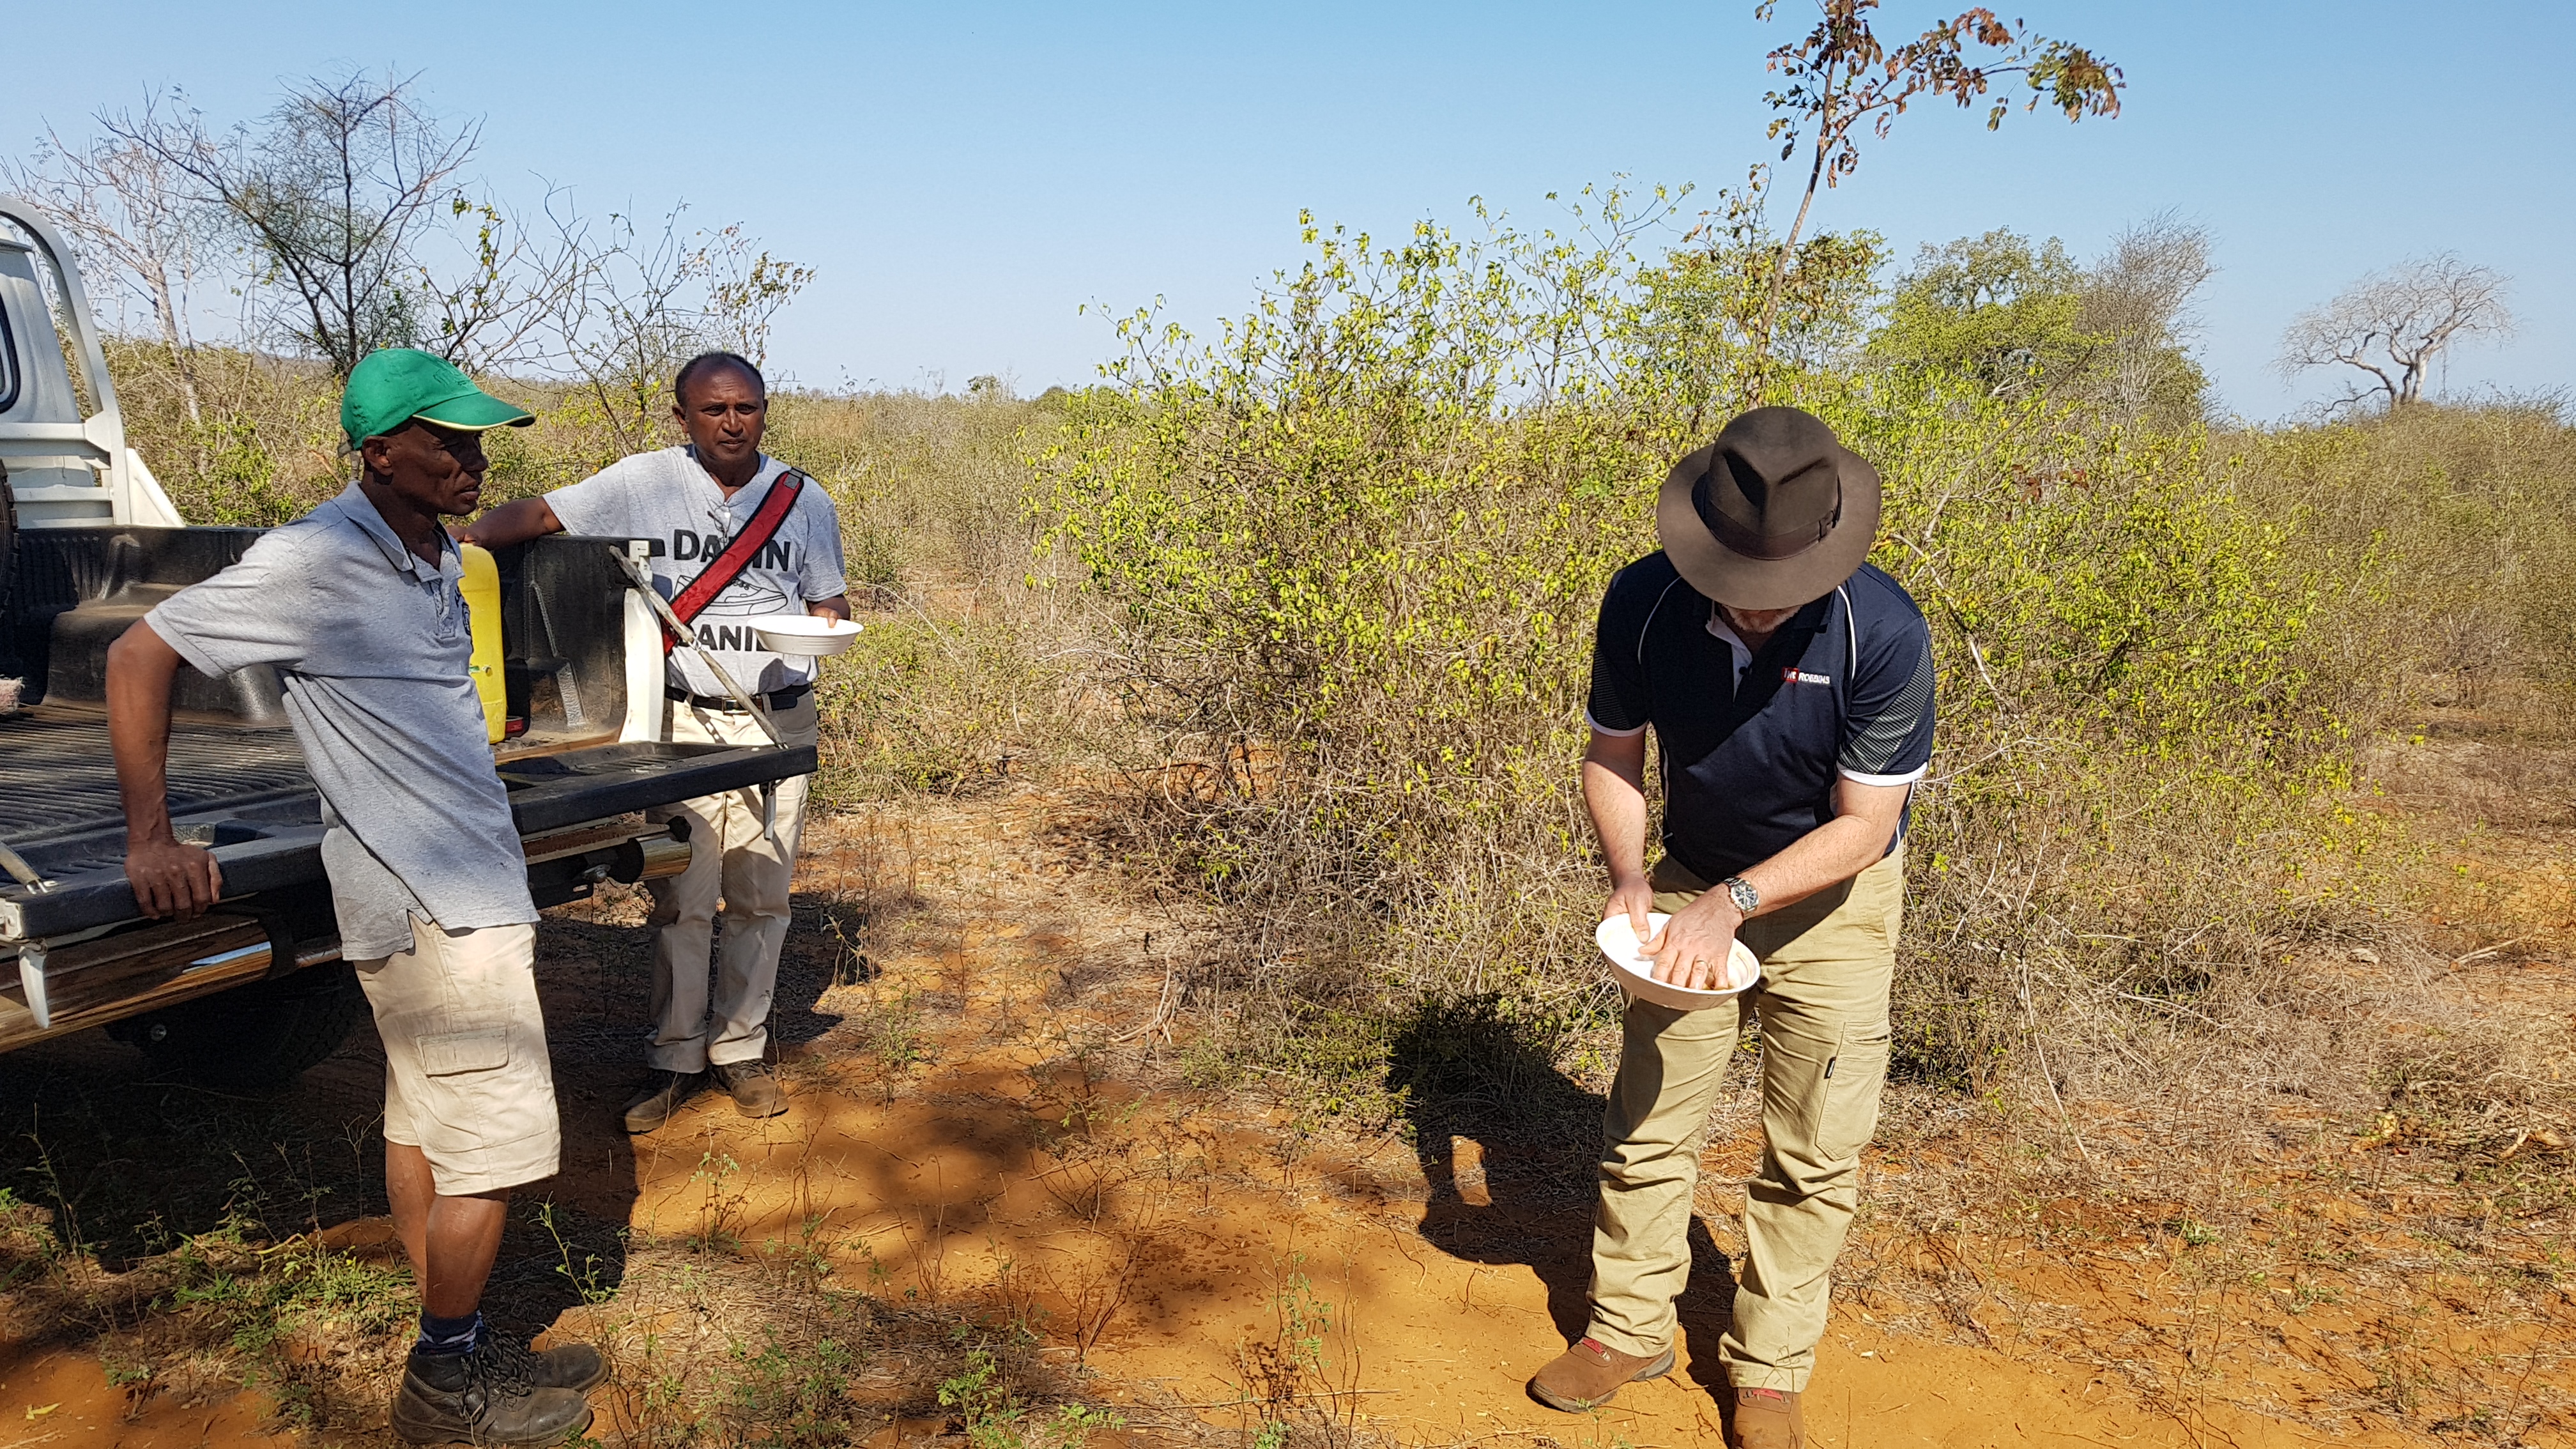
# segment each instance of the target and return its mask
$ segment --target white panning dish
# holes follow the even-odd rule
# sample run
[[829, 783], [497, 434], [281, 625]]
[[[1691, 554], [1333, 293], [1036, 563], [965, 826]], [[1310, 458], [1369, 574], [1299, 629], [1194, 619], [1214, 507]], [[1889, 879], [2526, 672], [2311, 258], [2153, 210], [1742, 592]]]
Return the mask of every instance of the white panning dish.
[[[1689, 989], [1653, 979], [1654, 962], [1642, 952], [1629, 917], [1623, 913], [1600, 922], [1594, 938], [1611, 967], [1613, 976], [1630, 996], [1682, 1011], [1706, 1009], [1726, 1002], [1757, 983], [1761, 975], [1759, 962], [1741, 940], [1733, 941], [1728, 963], [1728, 984], [1725, 990]], [[1655, 911], [1648, 915], [1649, 937], [1660, 931], [1671, 916]]]
[[862, 630], [857, 621], [841, 621], [820, 616], [782, 614], [757, 617], [752, 621], [763, 646], [780, 654], [803, 656], [829, 656], [844, 651]]

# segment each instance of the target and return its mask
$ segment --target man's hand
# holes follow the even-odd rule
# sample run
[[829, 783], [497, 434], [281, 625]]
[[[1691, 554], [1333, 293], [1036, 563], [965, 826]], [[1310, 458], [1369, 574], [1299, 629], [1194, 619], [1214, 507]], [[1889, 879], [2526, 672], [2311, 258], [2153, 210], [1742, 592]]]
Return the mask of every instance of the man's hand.
[[1710, 889], [1672, 917], [1654, 939], [1643, 943], [1643, 951], [1655, 962], [1651, 975], [1656, 981], [1696, 990], [1724, 990], [1731, 984], [1728, 964], [1742, 916], [1724, 889]]
[[187, 920], [199, 916], [221, 899], [221, 869], [209, 850], [165, 838], [129, 841], [125, 870], [140, 909], [149, 918]]
[[1614, 882], [1614, 888], [1603, 908], [1600, 919], [1609, 920], [1624, 914], [1630, 921], [1634, 935], [1641, 944], [1649, 939], [1649, 916], [1653, 902], [1653, 889], [1644, 876], [1624, 876]]

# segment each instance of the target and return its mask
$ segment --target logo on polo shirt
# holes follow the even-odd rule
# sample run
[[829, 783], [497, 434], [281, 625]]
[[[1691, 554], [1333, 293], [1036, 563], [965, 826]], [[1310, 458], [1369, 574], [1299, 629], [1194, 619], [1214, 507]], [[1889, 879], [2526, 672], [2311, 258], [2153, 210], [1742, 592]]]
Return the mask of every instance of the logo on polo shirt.
[[1828, 685], [1832, 683], [1830, 676], [1801, 670], [1793, 667], [1785, 667], [1782, 671], [1783, 683]]

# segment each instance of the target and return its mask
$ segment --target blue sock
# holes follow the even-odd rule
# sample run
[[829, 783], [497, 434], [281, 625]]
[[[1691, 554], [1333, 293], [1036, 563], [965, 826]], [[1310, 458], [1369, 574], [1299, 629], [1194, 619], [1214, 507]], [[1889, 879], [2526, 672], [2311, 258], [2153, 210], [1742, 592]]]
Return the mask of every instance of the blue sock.
[[456, 1318], [436, 1318], [424, 1310], [419, 1317], [420, 1335], [413, 1348], [415, 1353], [433, 1357], [460, 1356], [471, 1353], [482, 1333], [482, 1317], [479, 1312]]

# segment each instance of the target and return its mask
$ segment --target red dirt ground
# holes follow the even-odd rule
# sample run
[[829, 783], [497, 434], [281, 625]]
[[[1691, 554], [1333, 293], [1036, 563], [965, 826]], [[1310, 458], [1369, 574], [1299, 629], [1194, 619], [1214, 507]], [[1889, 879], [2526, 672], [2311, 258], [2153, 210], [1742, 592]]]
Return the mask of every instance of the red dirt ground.
[[[1740, 1185], [1755, 1149], [1745, 1112], [1725, 1117], [1708, 1150], [1700, 1270], [1684, 1301], [1680, 1368], [1587, 1418], [1553, 1413], [1526, 1397], [1523, 1381], [1581, 1327], [1590, 1186], [1581, 1143], [1515, 1141], [1461, 1113], [1405, 1133], [1319, 1126], [1263, 1099], [1185, 1085], [1170, 976], [1188, 929], [1094, 872], [1047, 823], [1067, 802], [1028, 790], [996, 799], [863, 810], [812, 829], [780, 1037], [794, 1111], [756, 1123], [704, 1099], [663, 1132], [630, 1145], [609, 1119], [636, 1069], [643, 937], [633, 901], [569, 908], [548, 930], [548, 1008], [569, 1132], [556, 1204], [648, 1237], [796, 1238], [810, 1217], [845, 1281], [930, 1301], [1000, 1302], [1044, 1325], [1059, 1364], [1080, 1360], [1097, 1401], [1252, 1430], [1266, 1405], [1298, 1404], [1320, 1430], [1422, 1444], [1719, 1445], [1716, 1361]], [[2214, 1246], [2172, 1202], [2064, 1198], [1939, 1230], [1888, 1216], [1864, 1224], [1807, 1404], [1817, 1445], [2273, 1445], [2576, 1442], [2565, 1346], [2576, 1333], [2576, 1300], [2554, 1280], [2506, 1289], [2491, 1262], [2438, 1263], [2394, 1288], [2369, 1262], [2426, 1252], [2428, 1212], [2395, 1178], [2378, 1196], [2284, 1167]], [[133, 1449], [263, 1442], [282, 1437], [259, 1395], [127, 1397], [87, 1349], [0, 1347], [0, 1449]], [[1973, 1186], [2013, 1144], [1976, 1126], [1883, 1139], [1870, 1168], [1884, 1193], [1929, 1175]], [[307, 1083], [316, 1123], [364, 1110], [381, 1058], [361, 1039]], [[58, 1071], [133, 1072], [131, 1054], [101, 1039], [60, 1050]], [[2493, 970], [2576, 996], [2564, 965], [2523, 956]], [[845, 951], [835, 920], [871, 973], [857, 985], [828, 984]], [[555, 1331], [575, 1333], [614, 1306], [569, 1311]]]

